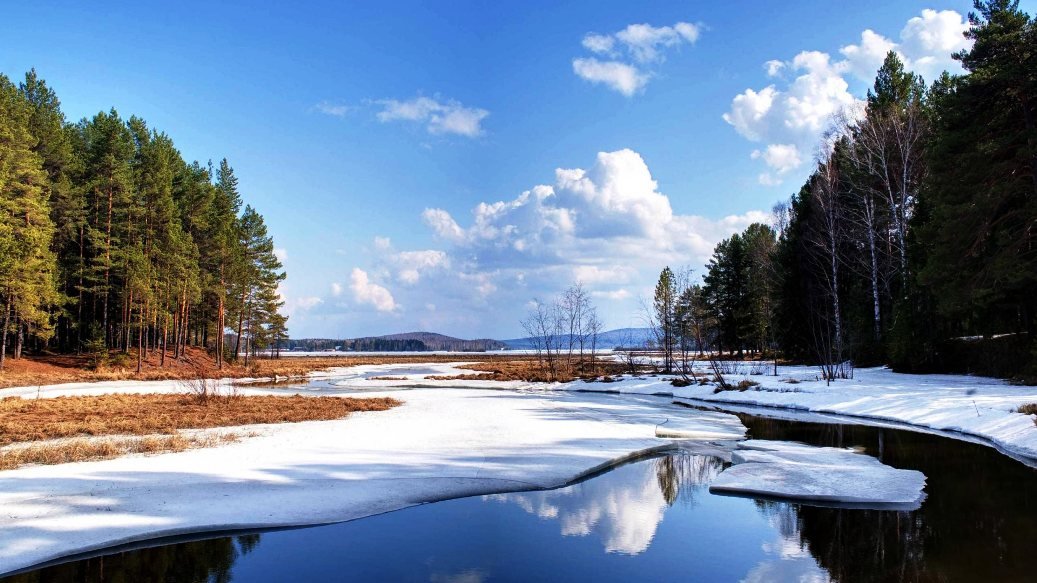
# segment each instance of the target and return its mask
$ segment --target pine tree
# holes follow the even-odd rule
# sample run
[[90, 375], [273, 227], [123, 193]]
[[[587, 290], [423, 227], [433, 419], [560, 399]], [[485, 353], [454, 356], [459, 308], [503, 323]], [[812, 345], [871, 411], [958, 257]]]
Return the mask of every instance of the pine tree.
[[676, 285], [674, 273], [669, 267], [665, 267], [660, 274], [656, 287], [653, 301], [654, 315], [657, 339], [663, 352], [664, 358], [664, 370], [668, 373], [673, 370], [674, 360], [674, 352], [676, 333]]
[[919, 229], [919, 246], [925, 250], [925, 262], [919, 282], [929, 289], [942, 316], [956, 323], [946, 333], [1027, 333], [1032, 340], [1037, 332], [1037, 229], [1037, 50], [1037, 24], [1011, 0], [976, 2], [976, 12], [970, 14], [968, 37], [975, 41], [971, 49], [955, 55], [969, 73], [962, 78], [944, 81], [933, 93], [933, 118], [936, 126], [929, 159], [930, 175], [925, 192], [928, 215]]
[[79, 308], [78, 290], [81, 285], [83, 248], [86, 219], [86, 209], [81, 189], [75, 187], [72, 177], [77, 170], [75, 132], [66, 124], [57, 95], [34, 71], [30, 70], [18, 88], [30, 107], [28, 127], [36, 142], [33, 150], [40, 156], [43, 167], [48, 176], [49, 201], [51, 216], [55, 229], [52, 246], [57, 258], [58, 270], [56, 276], [66, 300], [76, 302], [57, 313], [58, 346], [64, 349], [79, 348], [78, 332], [76, 312]]
[[26, 332], [45, 341], [52, 333], [50, 311], [59, 302], [55, 279], [55, 261], [50, 249], [53, 232], [47, 190], [48, 178], [39, 155], [33, 149], [38, 144], [28, 128], [33, 109], [7, 77], [0, 75], [0, 305], [4, 306], [0, 320], [0, 370], [5, 364], [9, 336], [12, 332], [16, 337], [15, 358], [19, 357]]
[[86, 347], [103, 362], [112, 349], [136, 353], [138, 370], [157, 353], [158, 366], [166, 366], [167, 358], [180, 359], [190, 344], [209, 346], [210, 333], [216, 336], [216, 357], [222, 366], [227, 313], [233, 309], [253, 354], [261, 341], [275, 344], [288, 333], [276, 285], [284, 278], [261, 216], [249, 207], [243, 215], [236, 177], [225, 159], [214, 177], [213, 169], [185, 162], [169, 136], [154, 130], [136, 116], [124, 121], [113, 108], [73, 125], [65, 122], [56, 93], [31, 70], [18, 87], [2, 77], [3, 109], [0, 119], [0, 178], [4, 196], [0, 204], [0, 298], [4, 359], [10, 339], [18, 356], [26, 340], [51, 349], [76, 350]]

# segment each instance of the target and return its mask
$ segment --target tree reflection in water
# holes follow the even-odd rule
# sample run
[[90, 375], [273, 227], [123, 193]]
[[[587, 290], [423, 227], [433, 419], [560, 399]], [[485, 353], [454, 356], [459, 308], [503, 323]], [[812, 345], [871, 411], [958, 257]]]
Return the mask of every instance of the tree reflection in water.
[[685, 454], [677, 454], [658, 458], [655, 462], [655, 469], [660, 491], [668, 506], [673, 506], [678, 500], [689, 505], [694, 503], [696, 494], [702, 492], [725, 467], [724, 461], [712, 456]]
[[260, 534], [248, 534], [238, 536], [172, 544], [117, 553], [58, 565], [4, 579], [4, 583], [135, 583], [149, 581], [160, 581], [230, 583], [233, 564], [241, 557], [254, 551], [260, 542]]
[[[310, 571], [317, 580], [352, 570], [371, 579], [428, 579], [429, 564], [446, 573], [507, 573], [506, 579], [528, 580], [596, 573], [602, 580], [679, 579], [680, 573], [699, 573], [717, 580], [777, 581], [1002, 581], [1033, 580], [1032, 560], [1037, 556], [1037, 471], [988, 448], [932, 435], [897, 430], [784, 421], [744, 416], [751, 438], [798, 441], [819, 446], [856, 447], [894, 467], [920, 470], [927, 475], [927, 498], [917, 511], [852, 510], [713, 496], [707, 486], [726, 465], [719, 458], [686, 451], [625, 465], [605, 474], [557, 490], [512, 493], [445, 502], [340, 525], [267, 534], [262, 549], [257, 535], [170, 545], [83, 560], [13, 577], [16, 582], [60, 581], [229, 581], [232, 570], [243, 578], [282, 580]], [[340, 551], [344, 540], [355, 553], [344, 561]]]
[[986, 581], [1033, 580], [1032, 560], [1037, 554], [1037, 471], [988, 447], [921, 433], [861, 426], [806, 423], [742, 416], [752, 438], [793, 440], [821, 446], [857, 447], [893, 467], [916, 469], [927, 475], [926, 499], [920, 509], [912, 512], [826, 508], [758, 501], [761, 512], [781, 515], [782, 532], [798, 532], [799, 540], [836, 581]]

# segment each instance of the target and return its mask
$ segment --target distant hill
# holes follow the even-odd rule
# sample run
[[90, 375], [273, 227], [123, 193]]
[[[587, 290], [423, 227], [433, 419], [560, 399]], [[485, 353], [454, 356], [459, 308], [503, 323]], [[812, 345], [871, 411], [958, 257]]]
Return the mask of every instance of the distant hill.
[[[622, 328], [601, 333], [598, 335], [597, 348], [610, 349], [620, 347], [643, 347], [654, 338], [652, 330], [648, 328]], [[532, 344], [528, 337], [501, 341], [509, 348], [515, 350], [533, 348]], [[556, 339], [564, 342], [568, 335], [564, 335]]]
[[[294, 339], [287, 341], [287, 350], [310, 351], [315, 352], [336, 350], [343, 351], [362, 351], [366, 352], [433, 351], [475, 352], [510, 349], [515, 350], [527, 350], [534, 347], [527, 337], [501, 341], [492, 339], [477, 339], [467, 340], [436, 333], [421, 331], [346, 339]], [[622, 328], [601, 333], [598, 337], [597, 347], [601, 349], [610, 349], [620, 347], [642, 347], [654, 339], [652, 330], [648, 328]], [[557, 339], [564, 342], [566, 337], [562, 336]]]
[[288, 341], [288, 350], [313, 351], [329, 351], [327, 350], [392, 352], [401, 351], [447, 351], [470, 352], [500, 350], [506, 348], [505, 344], [497, 340], [487, 339], [466, 340], [430, 332], [409, 332], [405, 333], [347, 339], [294, 339]]
[[478, 339], [466, 340], [431, 332], [410, 332], [372, 337], [354, 339], [353, 343], [364, 343], [385, 341], [394, 342], [418, 342], [423, 345], [425, 350], [442, 351], [476, 351], [499, 350], [506, 348], [505, 343], [491, 339]]

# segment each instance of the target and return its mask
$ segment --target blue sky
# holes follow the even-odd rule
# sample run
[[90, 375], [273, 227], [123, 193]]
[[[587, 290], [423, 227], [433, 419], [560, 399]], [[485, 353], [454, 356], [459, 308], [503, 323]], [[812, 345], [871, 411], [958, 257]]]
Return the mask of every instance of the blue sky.
[[289, 275], [283, 287], [293, 336], [352, 336], [426, 329], [462, 336], [515, 337], [528, 300], [549, 297], [576, 278], [586, 282], [609, 328], [639, 324], [639, 302], [664, 264], [701, 267], [715, 242], [765, 215], [774, 203], [796, 190], [810, 170], [813, 147], [830, 114], [862, 97], [882, 53], [893, 47], [928, 78], [947, 66], [970, 3], [872, 0], [868, 2], [727, 2], [545, 3], [269, 2], [86, 3], [26, 2], [8, 5], [0, 22], [0, 72], [16, 78], [32, 66], [55, 87], [71, 120], [114, 106], [170, 134], [187, 159], [229, 159], [240, 179], [242, 194], [265, 215]]

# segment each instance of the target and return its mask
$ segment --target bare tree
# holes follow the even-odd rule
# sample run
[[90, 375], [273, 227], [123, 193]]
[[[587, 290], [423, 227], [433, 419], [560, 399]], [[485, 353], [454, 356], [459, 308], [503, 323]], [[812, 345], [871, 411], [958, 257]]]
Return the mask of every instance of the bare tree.
[[917, 198], [917, 192], [924, 177], [925, 167], [922, 159], [927, 126], [920, 104], [912, 102], [903, 107], [889, 107], [882, 109], [870, 109], [865, 116], [857, 115], [862, 121], [851, 126], [853, 139], [850, 158], [856, 169], [869, 179], [860, 186], [869, 190], [869, 194], [884, 203], [884, 210], [888, 220], [888, 246], [892, 250], [896, 270], [904, 284], [908, 274], [907, 232]]
[[553, 337], [555, 330], [555, 324], [551, 307], [538, 300], [533, 300], [533, 307], [521, 324], [528, 339], [536, 354], [539, 366], [548, 370], [552, 379], [555, 375], [555, 368], [554, 357], [552, 353]]
[[532, 308], [521, 324], [536, 354], [541, 369], [546, 369], [550, 379], [556, 379], [574, 374], [574, 358], [579, 357], [578, 364], [581, 368], [585, 366], [586, 348], [590, 346], [594, 358], [601, 324], [586, 288], [578, 282], [568, 288], [556, 299], [550, 303], [534, 300]]
[[808, 242], [812, 249], [811, 258], [818, 268], [827, 298], [829, 316], [828, 320], [834, 329], [831, 336], [834, 359], [841, 362], [843, 350], [842, 342], [843, 332], [839, 292], [842, 261], [840, 246], [843, 240], [845, 226], [843, 206], [840, 197], [841, 179], [839, 166], [834, 151], [827, 151], [821, 155], [818, 169], [810, 189], [810, 201], [814, 211], [814, 224], [807, 238]]
[[598, 370], [597, 349], [599, 335], [601, 334], [603, 325], [597, 314], [596, 308], [591, 306], [586, 315], [586, 319], [584, 328], [585, 334], [584, 342], [590, 348], [590, 358], [593, 366], [593, 370], [592, 374], [597, 374]]
[[578, 348], [580, 366], [584, 364], [584, 353], [587, 342], [587, 320], [592, 309], [589, 293], [581, 282], [576, 282], [563, 292], [558, 302], [562, 320], [562, 325], [565, 332], [565, 345], [567, 349], [566, 364], [571, 370], [575, 352]]

